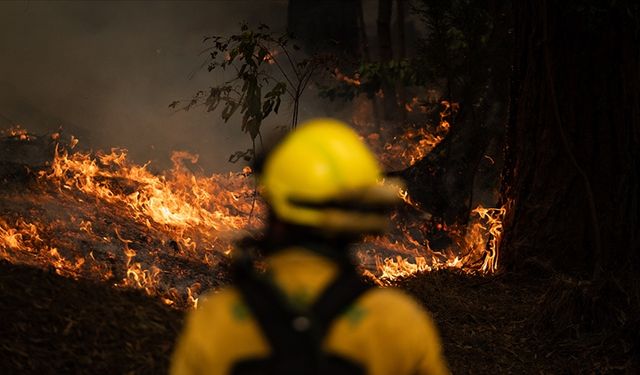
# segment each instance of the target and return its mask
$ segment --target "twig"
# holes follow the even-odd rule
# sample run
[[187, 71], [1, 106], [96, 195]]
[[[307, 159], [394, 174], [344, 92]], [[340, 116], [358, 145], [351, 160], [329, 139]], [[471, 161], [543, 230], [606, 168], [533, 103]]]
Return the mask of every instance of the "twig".
[[291, 57], [289, 53], [287, 48], [281, 43], [277, 43], [281, 48], [288, 60], [293, 70], [293, 72], [297, 75], [295, 76], [299, 76], [299, 73], [297, 69], [297, 63], [294, 58]]
[[[253, 174], [254, 178], [254, 186], [253, 193], [251, 210], [250, 210], [247, 224], [251, 224], [251, 220], [253, 217], [254, 210], [257, 197], [257, 177], [254, 172]], [[255, 160], [256, 151], [255, 138], [252, 138], [253, 159], [254, 158]], [[260, 132], [257, 133], [260, 134]]]

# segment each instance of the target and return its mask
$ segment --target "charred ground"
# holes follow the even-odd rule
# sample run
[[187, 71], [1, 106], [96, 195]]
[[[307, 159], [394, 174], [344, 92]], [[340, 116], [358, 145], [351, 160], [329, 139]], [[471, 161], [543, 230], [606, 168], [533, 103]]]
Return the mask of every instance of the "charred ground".
[[[90, 369], [95, 373], [163, 373], [167, 371], [171, 351], [184, 321], [185, 311], [172, 308], [140, 291], [116, 289], [108, 285], [82, 280], [73, 280], [57, 275], [54, 269], [44, 270], [2, 262], [0, 266], [0, 311], [2, 318], [0, 325], [0, 360], [6, 373], [81, 373]], [[414, 295], [432, 312], [441, 332], [446, 356], [454, 373], [521, 373], [525, 374], [552, 373], [636, 373], [640, 368], [614, 339], [605, 340], [603, 336], [575, 338], [536, 328], [532, 314], [551, 284], [551, 279], [536, 279], [529, 276], [508, 274], [491, 277], [475, 277], [449, 271], [422, 274], [398, 283], [398, 287]]]

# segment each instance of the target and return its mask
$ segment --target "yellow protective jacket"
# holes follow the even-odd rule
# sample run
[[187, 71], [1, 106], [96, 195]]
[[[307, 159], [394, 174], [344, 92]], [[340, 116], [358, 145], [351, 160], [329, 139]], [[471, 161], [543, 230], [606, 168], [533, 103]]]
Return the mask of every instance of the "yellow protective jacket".
[[[449, 373], [441, 348], [440, 340], [435, 326], [429, 314], [411, 298], [400, 291], [392, 288], [374, 288], [360, 296], [351, 307], [334, 321], [323, 343], [324, 351], [346, 358], [362, 366], [369, 375], [437, 375]], [[187, 375], [204, 374], [219, 375], [228, 374], [234, 363], [248, 358], [269, 357], [271, 349], [237, 289], [231, 287], [202, 298], [198, 308], [188, 315], [185, 329], [178, 341], [172, 360], [170, 373], [174, 375]], [[308, 306], [336, 276], [339, 267], [332, 261], [303, 248], [291, 248], [277, 253], [267, 258], [267, 264], [273, 275], [276, 284], [294, 304]]]

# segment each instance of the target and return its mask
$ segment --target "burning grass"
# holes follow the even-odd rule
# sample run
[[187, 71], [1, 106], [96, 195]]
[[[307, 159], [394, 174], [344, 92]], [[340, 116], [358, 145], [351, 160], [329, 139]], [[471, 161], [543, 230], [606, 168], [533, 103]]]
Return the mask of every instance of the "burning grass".
[[[178, 307], [195, 306], [201, 290], [215, 287], [226, 282], [227, 257], [233, 250], [233, 241], [241, 236], [256, 234], [262, 226], [265, 213], [264, 204], [254, 194], [254, 179], [248, 167], [241, 173], [215, 174], [208, 177], [191, 171], [189, 166], [197, 162], [198, 156], [184, 152], [173, 152], [173, 169], [158, 174], [152, 173], [146, 165], [138, 165], [128, 159], [126, 150], [115, 149], [108, 153], [76, 151], [77, 138], [63, 143], [59, 134], [39, 138], [20, 129], [6, 132], [6, 141], [50, 149], [53, 157], [43, 166], [35, 167], [24, 161], [20, 173], [28, 175], [21, 187], [8, 182], [0, 195], [0, 257], [12, 263], [35, 265], [42, 268], [53, 267], [59, 275], [107, 282], [116, 287], [132, 287], [157, 297], [166, 304]], [[355, 250], [362, 272], [381, 285], [393, 283], [396, 279], [420, 272], [451, 268], [470, 273], [491, 273], [497, 270], [498, 248], [505, 208], [476, 208], [468, 225], [447, 227], [422, 210], [404, 192], [398, 191], [408, 204], [393, 214], [393, 231], [386, 236], [366, 238]], [[418, 154], [404, 151], [411, 148], [381, 147], [381, 160], [390, 160], [399, 165], [410, 165], [415, 158], [430, 151], [444, 135], [432, 136], [426, 143], [416, 140], [417, 134], [410, 131], [399, 137], [405, 145], [417, 144]], [[448, 246], [433, 250], [430, 244], [434, 228], [451, 240]], [[444, 133], [449, 128], [442, 125], [443, 115], [440, 128]]]
[[[4, 311], [0, 334], [0, 360], [10, 373], [46, 372], [77, 372], [90, 367], [100, 372], [131, 373], [164, 372], [184, 315], [181, 310], [197, 305], [199, 292], [227, 283], [227, 257], [234, 237], [259, 231], [264, 213], [261, 201], [253, 202], [253, 180], [250, 172], [205, 176], [189, 171], [196, 158], [186, 153], [175, 153], [173, 169], [156, 175], [146, 166], [130, 162], [123, 150], [94, 154], [75, 150], [77, 139], [64, 144], [59, 135], [40, 137], [22, 131], [5, 134], [0, 171], [0, 310]], [[508, 208], [475, 208], [467, 226], [449, 226], [421, 209], [402, 192], [406, 204], [393, 214], [394, 229], [388, 236], [368, 238], [356, 249], [362, 272], [381, 284], [395, 284], [414, 295], [430, 309], [441, 331], [445, 352], [454, 373], [543, 373], [637, 371], [621, 343], [595, 338], [550, 338], [530, 321], [539, 303], [546, 297], [550, 282], [502, 273], [496, 275], [502, 218]], [[444, 236], [450, 242], [436, 246], [439, 236]]]

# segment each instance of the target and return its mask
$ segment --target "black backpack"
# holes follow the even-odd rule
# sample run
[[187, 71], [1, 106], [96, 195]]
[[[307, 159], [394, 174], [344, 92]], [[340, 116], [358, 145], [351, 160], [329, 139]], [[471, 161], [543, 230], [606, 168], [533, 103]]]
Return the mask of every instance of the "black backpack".
[[231, 375], [318, 375], [322, 374], [341, 375], [364, 375], [367, 371], [360, 364], [337, 355], [323, 351], [322, 344], [334, 320], [349, 307], [360, 296], [371, 287], [363, 283], [353, 267], [345, 264], [341, 266], [339, 274], [333, 282], [327, 287], [307, 311], [299, 311], [292, 307], [280, 289], [269, 280], [255, 271], [250, 260], [245, 259], [234, 262], [234, 270], [236, 285], [262, 331], [270, 346], [273, 355], [267, 358], [247, 358], [235, 363], [231, 371]]

